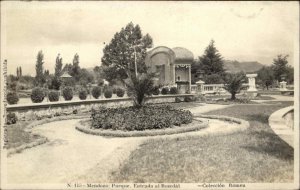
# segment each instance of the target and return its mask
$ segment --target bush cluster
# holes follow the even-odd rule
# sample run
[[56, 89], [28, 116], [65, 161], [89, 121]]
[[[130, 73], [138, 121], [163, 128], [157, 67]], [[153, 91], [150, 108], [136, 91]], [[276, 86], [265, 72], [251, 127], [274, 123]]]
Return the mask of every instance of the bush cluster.
[[100, 86], [96, 86], [92, 89], [92, 93], [91, 91], [93, 97], [96, 99], [98, 99], [100, 97], [101, 93], [101, 87]]
[[67, 86], [63, 89], [62, 94], [63, 96], [66, 101], [68, 101], [72, 100], [73, 96], [73, 91], [72, 87], [68, 86]]
[[162, 94], [164, 95], [169, 94], [169, 88], [167, 87], [163, 87], [161, 91], [161, 95]]
[[159, 92], [159, 87], [154, 87], [153, 91], [152, 92], [153, 95], [159, 95], [160, 91]]
[[177, 87], [171, 87], [170, 90], [170, 94], [178, 94], [178, 90]]
[[123, 97], [125, 93], [125, 90], [121, 88], [117, 88], [116, 91], [116, 95], [119, 97]]
[[19, 100], [19, 98], [16, 92], [14, 91], [12, 92], [8, 92], [7, 95], [7, 100], [8, 104], [17, 104]]
[[33, 89], [31, 95], [31, 99], [33, 103], [39, 103], [43, 101], [45, 96], [45, 93], [43, 88], [37, 87]]
[[104, 97], [107, 98], [111, 98], [113, 93], [111, 88], [108, 87], [104, 89]]
[[150, 129], [156, 129], [169, 128], [173, 126], [173, 125], [178, 126], [182, 124], [187, 124], [192, 122], [193, 116], [190, 111], [180, 110], [174, 108], [170, 106], [162, 105], [158, 106], [145, 106], [138, 108], [134, 107], [118, 108], [101, 108], [98, 110], [92, 110], [91, 119], [92, 117], [92, 127], [98, 129], [107, 129], [129, 131], [137, 130], [140, 131]]
[[80, 89], [78, 93], [80, 93], [78, 95], [80, 100], [85, 100], [87, 98], [87, 94], [88, 94], [86, 89]]
[[14, 113], [8, 113], [7, 116], [6, 120], [7, 118], [7, 121], [6, 121], [8, 125], [13, 124], [15, 124], [17, 121], [18, 120], [16, 114]]
[[191, 102], [196, 101], [196, 98], [195, 97], [187, 96], [185, 98], [184, 96], [184, 101], [187, 102]]
[[55, 102], [59, 100], [59, 92], [57, 91], [50, 91], [48, 95], [48, 98], [50, 102]]

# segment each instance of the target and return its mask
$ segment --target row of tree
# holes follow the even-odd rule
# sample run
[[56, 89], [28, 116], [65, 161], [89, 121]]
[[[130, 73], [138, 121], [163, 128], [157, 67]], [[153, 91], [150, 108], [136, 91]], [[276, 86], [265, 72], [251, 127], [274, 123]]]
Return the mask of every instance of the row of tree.
[[[192, 74], [196, 74], [198, 70], [201, 71], [203, 75], [203, 79], [206, 84], [214, 84], [225, 83], [227, 74], [224, 68], [224, 60], [214, 44], [213, 39], [205, 50], [204, 54], [196, 61], [192, 65]], [[285, 80], [290, 84], [293, 84], [294, 80], [294, 68], [288, 64], [288, 55], [279, 55], [273, 60], [273, 64], [270, 66], [265, 66], [258, 70], [258, 83], [264, 87], [268, 89], [271, 84], [276, 84], [280, 81]], [[284, 80], [283, 78], [284, 75]]]
[[38, 86], [43, 86], [48, 85], [46, 86], [50, 89], [54, 89], [58, 90], [62, 84], [62, 80], [61, 77], [63, 73], [67, 73], [72, 76], [72, 78], [67, 80], [67, 85], [72, 86], [76, 84], [79, 84], [85, 86], [89, 83], [93, 82], [94, 80], [94, 75], [86, 69], [82, 68], [80, 68], [79, 63], [79, 55], [76, 53], [74, 56], [72, 64], [65, 64], [64, 68], [63, 66], [63, 62], [62, 58], [59, 53], [56, 58], [55, 65], [55, 69], [54, 74], [50, 74], [48, 70], [44, 70], [44, 55], [42, 51], [39, 51], [37, 56], [36, 67], [35, 85]]
[[[129, 86], [125, 79], [131, 80], [131, 84], [136, 84], [131, 87], [138, 89], [139, 84], [143, 83], [138, 80], [144, 80], [148, 77], [140, 77], [134, 74], [135, 69], [137, 70], [140, 76], [147, 76], [147, 69], [145, 64], [145, 60], [147, 49], [153, 46], [152, 37], [148, 33], [143, 37], [139, 25], [135, 25], [131, 22], [126, 27], [121, 29], [121, 31], [116, 33], [110, 43], [106, 45], [103, 51], [102, 64], [103, 74], [105, 79], [111, 82], [115, 80], [121, 80], [125, 85]], [[201, 71], [204, 76], [205, 83], [221, 83], [226, 84], [225, 88], [232, 94], [232, 99], [235, 99], [235, 94], [241, 90], [242, 84], [246, 80], [245, 73], [232, 74], [227, 72], [224, 67], [224, 59], [215, 46], [213, 39], [205, 50], [203, 55], [199, 57], [199, 59], [192, 64], [192, 73], [197, 73], [197, 71]], [[274, 73], [274, 79], [279, 80], [282, 75], [285, 75], [293, 78], [292, 72], [293, 68], [287, 65], [287, 56], [283, 56], [279, 55], [273, 62], [272, 70]], [[265, 74], [262, 69], [261, 73]], [[258, 77], [262, 77], [260, 73]], [[149, 78], [152, 75], [148, 74]], [[262, 68], [266, 69], [267, 67]]]

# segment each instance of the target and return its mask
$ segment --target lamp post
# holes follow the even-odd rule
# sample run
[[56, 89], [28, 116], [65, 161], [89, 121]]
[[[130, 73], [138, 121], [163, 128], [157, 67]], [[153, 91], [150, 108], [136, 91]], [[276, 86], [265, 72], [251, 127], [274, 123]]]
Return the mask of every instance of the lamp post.
[[[136, 78], [138, 74], [137, 67], [137, 57], [136, 52], [137, 54], [136, 49], [136, 47], [140, 47], [143, 45], [135, 45], [131, 44], [123, 40], [123, 42], [129, 46], [129, 48], [133, 49], [134, 51], [134, 60], [135, 74]], [[135, 41], [134, 41], [134, 44], [137, 42]]]

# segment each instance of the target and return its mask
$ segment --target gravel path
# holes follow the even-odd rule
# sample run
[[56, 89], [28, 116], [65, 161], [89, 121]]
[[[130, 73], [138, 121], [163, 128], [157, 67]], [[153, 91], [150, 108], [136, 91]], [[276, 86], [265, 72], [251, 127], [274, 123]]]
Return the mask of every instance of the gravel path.
[[[107, 182], [108, 178], [110, 172], [117, 170], [120, 165], [130, 154], [134, 150], [143, 142], [147, 139], [154, 138], [173, 138], [184, 137], [190, 135], [204, 135], [222, 133], [230, 133], [236, 130], [240, 130], [241, 126], [234, 124], [217, 120], [210, 120], [210, 126], [199, 131], [180, 134], [151, 137], [112, 138], [89, 135], [75, 130], [74, 125], [80, 120], [64, 120], [41, 125], [33, 129], [33, 132], [40, 134], [48, 138], [50, 142], [30, 149], [25, 150], [21, 153], [12, 155], [7, 158], [8, 183], [59, 183], [87, 181]], [[198, 108], [190, 108], [193, 113], [201, 113], [215, 109], [220, 109], [215, 105], [205, 105]]]

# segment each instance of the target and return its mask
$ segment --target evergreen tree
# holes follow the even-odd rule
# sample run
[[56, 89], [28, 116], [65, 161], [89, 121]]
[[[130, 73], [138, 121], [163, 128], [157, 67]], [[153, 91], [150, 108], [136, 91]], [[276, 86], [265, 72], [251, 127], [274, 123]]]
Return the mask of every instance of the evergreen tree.
[[22, 76], [22, 67], [20, 65], [19, 70], [19, 74], [21, 78]]
[[19, 71], [19, 67], [17, 67], [17, 72], [16, 70], [17, 77], [18, 79], [20, 75]]
[[206, 48], [203, 56], [199, 57], [200, 65], [204, 72], [204, 75], [209, 75], [216, 74], [223, 75], [225, 71], [224, 67], [224, 63], [223, 59], [221, 55], [216, 48], [212, 39], [208, 47]]
[[79, 55], [76, 53], [74, 56], [73, 61], [72, 70], [70, 74], [70, 75], [74, 77], [76, 81], [79, 81], [80, 77], [80, 73], [79, 60]]
[[282, 56], [284, 55], [278, 55], [277, 58], [273, 59], [273, 63], [272, 67], [273, 65], [274, 76], [276, 80], [281, 81], [281, 76], [283, 75], [287, 75], [288, 73], [288, 60], [287, 62], [288, 55]]
[[151, 36], [147, 33], [144, 37], [139, 25], [134, 25], [131, 21], [126, 27], [121, 29], [121, 31], [116, 33], [110, 43], [106, 45], [103, 51], [104, 54], [102, 58], [102, 63], [104, 71], [104, 78], [109, 81], [116, 79], [125, 79], [129, 76], [133, 76], [135, 71], [135, 63], [136, 61], [138, 73], [145, 73], [147, 68], [144, 61], [146, 56], [147, 49], [152, 47], [152, 40]]
[[43, 86], [43, 84], [45, 83], [44, 70], [43, 72], [44, 67], [43, 69], [44, 60], [43, 62], [44, 56], [42, 51], [39, 51], [37, 56], [36, 67], [36, 71], [35, 82], [37, 86]]
[[54, 76], [58, 78], [61, 76], [62, 72], [62, 65], [63, 67], [62, 61], [62, 57], [61, 59], [60, 54], [58, 54], [56, 59], [55, 70]]
[[62, 63], [62, 57], [61, 59], [60, 54], [58, 54], [56, 58], [55, 71], [53, 79], [52, 77], [50, 88], [52, 89], [59, 90], [61, 85], [61, 81], [60, 77], [62, 74], [63, 73], [62, 68], [63, 64]]

